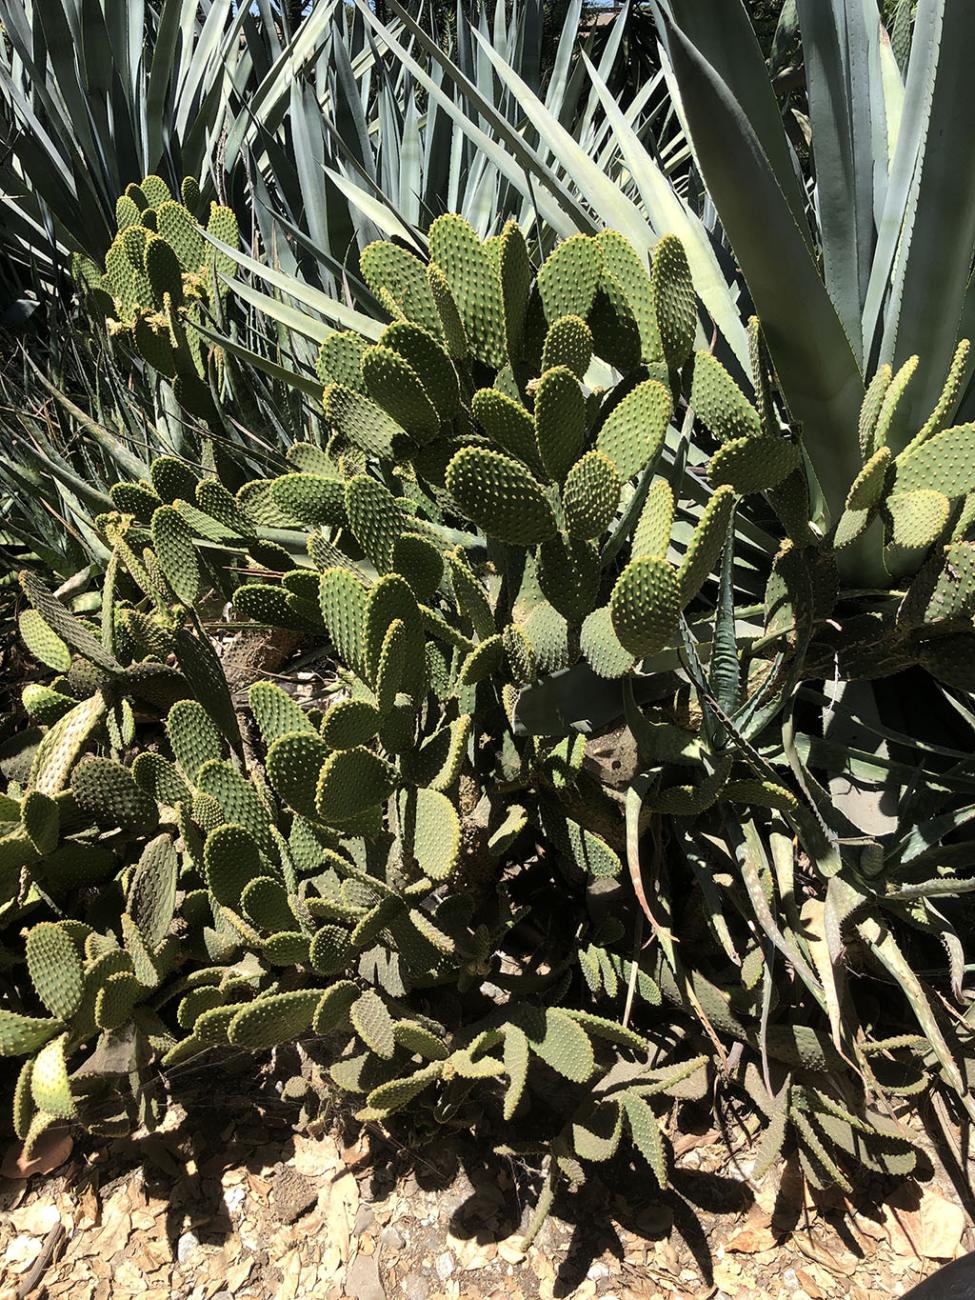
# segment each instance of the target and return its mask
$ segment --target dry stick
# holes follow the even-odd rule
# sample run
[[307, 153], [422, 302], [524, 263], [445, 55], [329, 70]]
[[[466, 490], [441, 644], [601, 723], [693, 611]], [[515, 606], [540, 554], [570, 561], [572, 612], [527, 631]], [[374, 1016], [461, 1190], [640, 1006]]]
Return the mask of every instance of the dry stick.
[[65, 1235], [65, 1229], [60, 1220], [48, 1231], [43, 1243], [39, 1255], [19, 1285], [16, 1293], [19, 1300], [23, 1300], [36, 1288], [52, 1259], [55, 1252]]

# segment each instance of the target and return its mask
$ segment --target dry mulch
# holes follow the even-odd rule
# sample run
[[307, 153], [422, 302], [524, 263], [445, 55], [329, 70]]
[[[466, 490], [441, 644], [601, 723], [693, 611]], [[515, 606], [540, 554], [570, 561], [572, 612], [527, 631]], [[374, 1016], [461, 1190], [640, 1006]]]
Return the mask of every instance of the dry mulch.
[[713, 1128], [674, 1137], [680, 1163], [671, 1188], [660, 1193], [647, 1169], [622, 1180], [594, 1175], [581, 1190], [559, 1197], [552, 1215], [526, 1254], [519, 1247], [538, 1185], [519, 1162], [478, 1149], [467, 1134], [455, 1132], [410, 1145], [395, 1143], [378, 1131], [348, 1132], [338, 1120], [302, 1122], [294, 1104], [269, 1094], [219, 1096], [220, 1082], [211, 1077], [209, 1102], [186, 1110], [176, 1101], [158, 1130], [108, 1142], [80, 1137], [60, 1169], [25, 1180], [0, 1179], [0, 1299], [119, 1300], [152, 1295], [185, 1300], [523, 1300], [576, 1297], [580, 1300], [762, 1300], [766, 1298], [891, 1300], [975, 1244], [966, 1211], [935, 1159], [928, 1178], [857, 1189], [857, 1195], [809, 1193], [791, 1161], [753, 1188], [745, 1142], [736, 1160]]

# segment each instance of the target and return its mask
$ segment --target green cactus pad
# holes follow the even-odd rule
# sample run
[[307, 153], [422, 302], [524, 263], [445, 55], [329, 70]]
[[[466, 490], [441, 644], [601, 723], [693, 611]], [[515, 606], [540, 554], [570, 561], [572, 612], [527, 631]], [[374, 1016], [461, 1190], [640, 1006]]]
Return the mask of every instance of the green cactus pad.
[[395, 1051], [394, 1023], [382, 998], [374, 990], [366, 990], [350, 1007], [350, 1016], [355, 1031], [372, 1052], [383, 1059], [391, 1059]]
[[178, 257], [166, 240], [150, 232], [147, 237], [145, 252], [145, 268], [153, 293], [155, 307], [160, 308], [164, 305], [164, 296], [169, 294], [173, 307], [179, 306], [183, 299], [182, 274]]
[[223, 760], [210, 760], [199, 769], [196, 783], [200, 791], [213, 797], [220, 806], [224, 820], [242, 826], [258, 844], [262, 851], [269, 854], [273, 852], [269, 813], [250, 780], [229, 763]]
[[77, 705], [77, 699], [39, 683], [28, 683], [24, 688], [21, 696], [23, 707], [32, 720], [41, 725], [49, 727], [56, 723]]
[[641, 364], [643, 345], [640, 328], [623, 286], [604, 265], [593, 306], [588, 314], [588, 322], [594, 342], [594, 351], [606, 362], [625, 375], [637, 369]]
[[386, 486], [367, 474], [360, 474], [348, 480], [345, 491], [346, 508], [350, 529], [370, 560], [381, 573], [389, 572], [392, 567], [395, 541], [404, 529], [404, 517], [396, 499]]
[[838, 521], [832, 541], [834, 549], [838, 551], [850, 545], [860, 537], [869, 525], [873, 516], [873, 511], [864, 509], [855, 511], [845, 510]]
[[378, 344], [367, 349], [362, 356], [363, 383], [368, 396], [381, 407], [420, 445], [436, 437], [440, 430], [440, 417], [419, 375], [401, 354], [389, 347]]
[[602, 270], [602, 259], [600, 247], [596, 240], [583, 234], [577, 234], [559, 243], [540, 268], [536, 280], [546, 319], [550, 325], [562, 317], [571, 315], [585, 319], [593, 305]]
[[524, 355], [525, 327], [532, 282], [532, 269], [527, 246], [524, 236], [516, 221], [510, 220], [505, 224], [500, 240], [499, 270], [503, 305], [506, 344], [508, 357], [513, 365], [520, 361]]
[[655, 246], [651, 276], [651, 293], [664, 359], [672, 369], [679, 368], [689, 357], [693, 348], [697, 319], [696, 299], [685, 252], [679, 238], [666, 234]]
[[503, 365], [507, 356], [504, 306], [501, 294], [501, 282], [496, 260], [465, 219], [455, 213], [445, 213], [430, 225], [428, 236], [431, 258], [446, 277], [472, 352], [485, 364], [496, 369]]
[[723, 444], [711, 459], [708, 474], [713, 487], [729, 484], [740, 495], [769, 491], [783, 482], [800, 465], [800, 453], [796, 445], [781, 438], [764, 435], [760, 437], [739, 438]]
[[485, 433], [503, 451], [523, 461], [532, 468], [538, 464], [538, 456], [534, 422], [526, 409], [518, 402], [496, 389], [483, 389], [475, 393], [472, 404], [472, 414]]
[[897, 458], [894, 490], [898, 493], [929, 489], [953, 499], [975, 490], [975, 422], [952, 427], [932, 437], [911, 453]]
[[151, 526], [152, 538], [159, 564], [166, 579], [178, 599], [191, 605], [199, 596], [201, 584], [200, 568], [192, 535], [181, 515], [171, 505], [161, 505], [153, 513]]
[[337, 925], [325, 925], [318, 930], [312, 940], [309, 952], [310, 965], [318, 974], [329, 976], [334, 975], [343, 970], [349, 962], [353, 952], [348, 931]]
[[427, 602], [432, 599], [443, 577], [444, 566], [442, 557], [434, 544], [423, 537], [405, 533], [400, 535], [394, 540], [392, 569], [405, 578], [419, 601]]
[[293, 929], [295, 918], [289, 904], [287, 891], [278, 879], [268, 876], [253, 877], [241, 891], [240, 905], [244, 915], [257, 929], [279, 934]]
[[[975, 633], [964, 632], [954, 635], [940, 637], [927, 643], [919, 652], [920, 665], [944, 683], [966, 692], [975, 692]], [[0, 1047], [2, 1047], [2, 1021], [0, 1021]]]
[[537, 659], [535, 655], [534, 648], [521, 628], [513, 623], [504, 629], [502, 641], [509, 673], [516, 686], [526, 686], [536, 679], [538, 670]]
[[480, 642], [465, 659], [458, 674], [457, 681], [458, 687], [469, 687], [488, 680], [500, 669], [503, 657], [503, 648], [500, 636], [496, 634]]
[[950, 503], [947, 497], [939, 492], [926, 489], [920, 489], [912, 491], [896, 492], [885, 500], [885, 509], [888, 517], [890, 541], [895, 546], [904, 550], [915, 551], [926, 550], [935, 542], [947, 525], [950, 511]]
[[397, 771], [376, 755], [363, 748], [355, 748], [330, 754], [321, 770], [318, 781], [316, 796], [317, 815], [327, 824], [341, 825], [385, 800], [397, 786]]
[[322, 994], [316, 1006], [312, 1022], [312, 1030], [317, 1035], [326, 1035], [350, 1024], [350, 1008], [359, 996], [361, 990], [352, 982], [347, 980], [337, 982]]
[[609, 526], [617, 512], [622, 485], [615, 463], [604, 452], [593, 449], [577, 460], [567, 474], [563, 487], [562, 498], [567, 530], [571, 538], [590, 539], [600, 536]]
[[461, 844], [461, 823], [454, 805], [446, 795], [437, 790], [422, 787], [403, 791], [399, 797], [399, 810], [404, 853], [416, 864], [423, 876], [433, 880], [446, 879], [457, 867]]
[[892, 457], [889, 448], [885, 446], [879, 448], [866, 463], [852, 484], [846, 499], [846, 510], [857, 511], [870, 509], [878, 504], [883, 497], [888, 473]]
[[468, 356], [469, 348], [467, 335], [462, 318], [446, 275], [436, 263], [432, 262], [427, 265], [427, 279], [439, 318], [439, 328], [442, 330], [448, 355], [455, 361], [460, 361]]
[[[450, 358], [437, 338], [427, 330], [410, 322], [395, 322], [383, 331], [380, 342], [384, 347], [397, 353], [420, 379], [424, 390], [433, 404], [440, 421], [451, 420], [459, 413], [461, 402], [457, 374]], [[404, 423], [404, 427], [410, 429], [411, 425]]]
[[68, 1035], [64, 1034], [48, 1042], [40, 1051], [34, 1061], [31, 1077], [31, 1091], [34, 1102], [40, 1111], [59, 1119], [71, 1119], [77, 1115], [77, 1107], [72, 1096], [65, 1055]]
[[321, 474], [299, 472], [287, 474], [271, 481], [270, 494], [275, 504], [285, 517], [309, 526], [325, 525], [337, 527], [343, 525], [346, 519], [345, 500], [345, 483], [337, 476], [327, 477]]
[[657, 652], [666, 646], [675, 633], [680, 609], [680, 588], [676, 570], [662, 558], [643, 555], [631, 561], [619, 576], [612, 592], [610, 606], [613, 627], [621, 644], [636, 657], [643, 657]]
[[884, 392], [871, 438], [871, 454], [881, 447], [887, 444], [891, 430], [894, 424], [905, 393], [918, 367], [919, 357], [915, 355], [906, 360], [892, 377]]
[[620, 1098], [626, 1117], [631, 1139], [634, 1145], [650, 1166], [660, 1187], [665, 1189], [668, 1185], [667, 1164], [658, 1120], [649, 1104], [636, 1092], [629, 1090], [622, 1093]]
[[121, 482], [112, 485], [108, 491], [115, 509], [123, 514], [132, 515], [138, 522], [147, 523], [151, 520], [154, 509], [161, 504], [157, 494], [143, 483], [131, 483]]
[[578, 539], [566, 539], [558, 535], [541, 544], [538, 553], [538, 579], [543, 593], [552, 606], [571, 624], [580, 624], [592, 612], [598, 596], [601, 574], [599, 552], [591, 542]]
[[111, 759], [87, 755], [75, 768], [72, 775], [72, 790], [79, 807], [89, 813], [100, 826], [116, 826], [125, 831], [152, 833], [158, 820], [155, 801], [136, 784], [130, 770]]
[[180, 700], [170, 709], [166, 723], [167, 735], [179, 768], [191, 784], [195, 784], [200, 769], [207, 760], [221, 757], [223, 750], [220, 734], [206, 710], [196, 700]]
[[860, 410], [858, 425], [858, 438], [861, 454], [865, 462], [869, 461], [877, 449], [875, 441], [875, 432], [879, 414], [892, 378], [892, 367], [886, 363], [878, 368], [867, 387]]
[[589, 367], [593, 350], [593, 336], [585, 320], [578, 316], [566, 315], [554, 321], [547, 332], [542, 353], [542, 374], [556, 367], [569, 369], [581, 382]]
[[708, 351], [697, 351], [694, 358], [694, 369], [690, 401], [696, 414], [715, 438], [722, 442], [738, 438], [761, 436], [762, 428], [758, 413], [724, 366]]
[[34, 1017], [0, 1008], [0, 1057], [20, 1056], [35, 1052], [63, 1028], [61, 1020]]
[[43, 855], [50, 853], [56, 848], [59, 839], [61, 814], [59, 802], [37, 790], [32, 790], [25, 795], [21, 805], [20, 816], [22, 829], [36, 852]]
[[28, 973], [35, 992], [52, 1016], [60, 1020], [69, 1020], [77, 1010], [81, 1002], [83, 991], [83, 968], [77, 945], [66, 928], [55, 922], [43, 922], [32, 927], [28, 932], [25, 947]]
[[316, 820], [315, 792], [320, 771], [329, 752], [326, 744], [319, 736], [303, 731], [281, 735], [272, 742], [267, 754], [266, 767], [269, 781], [278, 795], [295, 811]]
[[169, 931], [174, 914], [177, 883], [177, 858], [170, 836], [163, 834], [146, 844], [132, 877], [126, 901], [127, 910], [151, 950], [157, 949]]
[[595, 1059], [591, 1042], [584, 1029], [561, 1009], [556, 1007], [542, 1009], [522, 1007], [514, 1018], [525, 1032], [532, 1052], [564, 1078], [577, 1083], [585, 1083], [595, 1071]]
[[421, 326], [436, 337], [441, 333], [440, 316], [423, 265], [411, 252], [389, 241], [377, 241], [364, 248], [360, 256], [360, 268], [367, 285], [378, 298], [385, 289], [395, 305], [407, 319]]
[[507, 456], [481, 447], [466, 447], [454, 456], [447, 468], [447, 487], [463, 513], [498, 540], [517, 545], [533, 545], [555, 534], [556, 524], [552, 507], [539, 484], [521, 464]]
[[129, 1020], [133, 1008], [145, 991], [137, 978], [129, 971], [117, 971], [107, 976], [96, 992], [94, 1008], [95, 1025], [102, 1030], [113, 1030], [119, 1028]]
[[605, 269], [622, 289], [637, 323], [640, 336], [642, 357], [647, 360], [658, 357], [662, 354], [649, 273], [644, 262], [624, 236], [613, 230], [603, 230], [596, 236]]
[[650, 487], [635, 530], [631, 546], [632, 559], [645, 554], [665, 558], [670, 544], [674, 512], [674, 499], [669, 483], [664, 479], [656, 479]]
[[364, 394], [342, 384], [334, 383], [325, 388], [323, 400], [327, 418], [338, 434], [354, 447], [374, 456], [389, 460], [409, 445], [409, 440], [403, 428], [381, 407]]
[[71, 667], [71, 654], [67, 645], [48, 625], [36, 609], [26, 609], [19, 614], [18, 623], [21, 637], [30, 652], [39, 662], [56, 671], [66, 673]]
[[388, 1081], [371, 1090], [367, 1096], [368, 1111], [386, 1115], [404, 1107], [423, 1091], [434, 1083], [442, 1075], [443, 1067], [438, 1061], [434, 1062], [406, 1077]]
[[585, 437], [586, 411], [585, 400], [578, 381], [572, 371], [564, 367], [546, 371], [540, 378], [535, 397], [534, 425], [538, 456], [548, 476], [560, 484], [581, 453]]
[[279, 1044], [299, 1038], [310, 1029], [315, 1011], [321, 997], [321, 990], [300, 989], [270, 995], [259, 999], [238, 1011], [228, 1025], [227, 1036], [230, 1043], [239, 1048], [249, 1050], [267, 1050]]
[[157, 232], [174, 251], [183, 271], [197, 274], [205, 264], [207, 247], [206, 242], [190, 211], [183, 205], [167, 198], [156, 208]]
[[319, 592], [320, 606], [325, 625], [340, 661], [356, 670], [364, 673], [365, 649], [366, 589], [356, 577], [345, 569], [335, 567], [326, 570], [321, 576]]
[[379, 709], [367, 700], [357, 699], [348, 699], [339, 702], [328, 710], [322, 722], [321, 735], [329, 747], [335, 750], [350, 749], [367, 744], [376, 734], [382, 721]]
[[613, 461], [622, 480], [628, 480], [651, 464], [661, 450], [666, 430], [672, 414], [672, 399], [667, 389], [656, 380], [646, 380], [632, 389], [610, 413], [597, 436], [596, 447]]
[[139, 223], [142, 209], [129, 194], [123, 194], [116, 199], [115, 211], [116, 221], [118, 229], [123, 230], [128, 226]]
[[155, 209], [163, 203], [172, 199], [172, 194], [167, 184], [157, 174], [148, 174], [141, 182], [139, 186], [149, 206]]
[[957, 346], [941, 393], [933, 411], [915, 437], [905, 449], [905, 454], [909, 454], [930, 438], [945, 428], [959, 401], [968, 372], [970, 341], [963, 338]]
[[274, 683], [262, 681], [253, 683], [248, 692], [248, 702], [264, 742], [268, 746], [279, 737], [291, 733], [305, 732], [315, 735], [315, 727], [304, 711], [292, 696]]
[[204, 847], [204, 868], [208, 887], [218, 903], [235, 910], [239, 910], [242, 891], [250, 881], [264, 874], [257, 844], [251, 835], [240, 825], [219, 825], [207, 835]]
[[377, 723], [394, 709], [398, 693], [408, 673], [408, 660], [411, 654], [415, 654], [416, 647], [415, 640], [412, 645], [406, 622], [399, 618], [394, 618], [384, 633], [374, 677], [377, 718]]
[[680, 592], [680, 603], [684, 607], [696, 596], [708, 578], [715, 570], [722, 551], [735, 508], [735, 495], [732, 487], [724, 486], [718, 488], [709, 501], [692, 535], [677, 575]]
[[316, 372], [323, 386], [338, 383], [355, 390], [363, 391], [362, 357], [368, 345], [361, 336], [351, 331], [338, 331], [328, 336], [322, 343], [316, 357]]
[[35, 575], [26, 570], [17, 575], [20, 584], [31, 605], [40, 615], [51, 630], [86, 660], [107, 672], [115, 672], [119, 667], [117, 661], [103, 646], [87, 625], [72, 615]]
[[107, 703], [103, 692], [97, 691], [94, 695], [78, 704], [49, 729], [36, 749], [30, 773], [30, 785], [46, 795], [55, 795], [65, 787], [71, 770], [95, 729], [107, 713]]
[[408, 645], [404, 664], [402, 689], [412, 693], [420, 693], [423, 684], [422, 657], [421, 651], [423, 636], [419, 609], [410, 586], [400, 575], [389, 573], [378, 580], [370, 590], [366, 602], [364, 637], [364, 668], [367, 681], [377, 683], [381, 657], [388, 629], [395, 619], [403, 622]]

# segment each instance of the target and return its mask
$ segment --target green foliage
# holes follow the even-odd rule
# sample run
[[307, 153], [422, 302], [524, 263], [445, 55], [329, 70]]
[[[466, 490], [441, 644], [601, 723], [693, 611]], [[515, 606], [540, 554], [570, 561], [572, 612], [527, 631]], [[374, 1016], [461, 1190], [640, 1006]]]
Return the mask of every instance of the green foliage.
[[[552, 1178], [574, 1177], [629, 1146], [667, 1186], [664, 1104], [705, 1095], [719, 1072], [740, 1082], [769, 1121], [760, 1166], [794, 1141], [809, 1180], [849, 1182], [859, 1168], [910, 1169], [911, 1146], [867, 1105], [927, 1071], [963, 1107], [970, 1035], [916, 975], [906, 932], [941, 941], [949, 958], [947, 993], [960, 995], [961, 948], [942, 899], [970, 888], [962, 829], [971, 809], [966, 753], [934, 741], [924, 794], [902, 752], [909, 728], [885, 728], [883, 754], [843, 740], [842, 727], [875, 716], [855, 693], [885, 670], [925, 669], [952, 690], [970, 690], [975, 543], [960, 535], [971, 425], [950, 425], [944, 401], [899, 454], [886, 439], [907, 380], [872, 384], [860, 421], [864, 451], [835, 531], [813, 528], [802, 431], [779, 408], [756, 325], [754, 401], [719, 357], [693, 350], [699, 314], [682, 245], [668, 236], [647, 263], [620, 235], [567, 238], [535, 269], [520, 231], [485, 241], [453, 213], [432, 225], [429, 265], [396, 243], [371, 245], [362, 272], [392, 322], [375, 336], [329, 335], [317, 353], [325, 436], [293, 445], [283, 472], [241, 484], [214, 456], [200, 479], [172, 456], [115, 490], [98, 526], [110, 557], [97, 629], [86, 606], [25, 577], [24, 642], [51, 677], [24, 698], [39, 731], [4, 794], [0, 884], [13, 1001], [0, 1015], [0, 1051], [29, 1058], [16, 1101], [19, 1131], [57, 1116], [99, 1127], [80, 1069], [87, 1054], [129, 1035], [139, 1056], [119, 1105], [135, 1121], [148, 1105], [139, 1081], [213, 1047], [263, 1052], [297, 1038], [315, 1038], [336, 1087], [358, 1096], [359, 1118], [383, 1123], [406, 1109], [442, 1116], [462, 1095], [513, 1125], [542, 1097], [558, 1122], [544, 1137]], [[222, 293], [192, 259], [213, 257], [173, 199], [151, 227], [141, 218], [118, 233], [108, 272], [121, 325], [167, 311], [193, 365], [194, 311], [222, 311]], [[840, 588], [834, 554], [846, 529], [878, 526], [903, 588]], [[892, 823], [822, 790], [840, 751], [857, 779], [910, 784], [911, 816]], [[223, 608], [258, 624], [268, 659], [239, 688]], [[860, 965], [884, 972], [892, 996], [858, 1007], [864, 982], [839, 978]], [[312, 700], [295, 698], [308, 650], [333, 668]], [[814, 727], [818, 682], [839, 682]], [[657, 941], [633, 947], [633, 916]], [[908, 1016], [921, 1033], [900, 1040]]]

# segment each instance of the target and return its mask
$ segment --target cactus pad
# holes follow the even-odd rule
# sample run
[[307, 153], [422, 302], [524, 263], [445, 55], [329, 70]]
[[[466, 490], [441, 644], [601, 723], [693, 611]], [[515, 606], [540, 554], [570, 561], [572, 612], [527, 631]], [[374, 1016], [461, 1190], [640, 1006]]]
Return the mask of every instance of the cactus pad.
[[716, 439], [722, 442], [732, 439], [762, 435], [762, 428], [758, 413], [724, 366], [706, 350], [695, 353], [693, 379], [690, 400], [696, 414]]
[[671, 369], [680, 367], [690, 356], [693, 346], [697, 320], [696, 302], [686, 255], [679, 239], [672, 235], [665, 235], [655, 247], [651, 277], [651, 292], [664, 358]]
[[523, 466], [508, 456], [480, 447], [469, 447], [461, 450], [452, 459], [447, 469], [447, 486], [462, 512], [498, 540], [518, 545], [532, 545], [554, 534], [556, 526], [552, 507], [539, 484]]
[[584, 397], [578, 381], [572, 371], [563, 366], [545, 372], [540, 378], [536, 392], [534, 422], [538, 456], [548, 476], [556, 482], [561, 483], [581, 453], [585, 436], [586, 409]]
[[630, 562], [620, 575], [613, 589], [610, 604], [613, 627], [621, 644], [635, 656], [641, 657], [658, 652], [672, 639], [676, 629], [680, 607], [680, 588], [676, 572], [670, 564], [658, 557], [642, 556]]
[[711, 459], [709, 470], [710, 481], [716, 488], [727, 484], [741, 495], [768, 491], [778, 486], [798, 467], [800, 460], [798, 446], [784, 439], [765, 435], [758, 437], [739, 438], [723, 444]]
[[398, 778], [395, 769], [367, 749], [355, 748], [330, 754], [323, 765], [318, 781], [315, 802], [318, 816], [328, 824], [337, 825], [351, 821], [361, 813], [384, 801], [395, 788]]
[[613, 461], [622, 480], [626, 481], [645, 469], [659, 454], [672, 413], [672, 402], [670, 394], [664, 386], [655, 380], [646, 380], [630, 391], [613, 409], [598, 433], [596, 447]]

